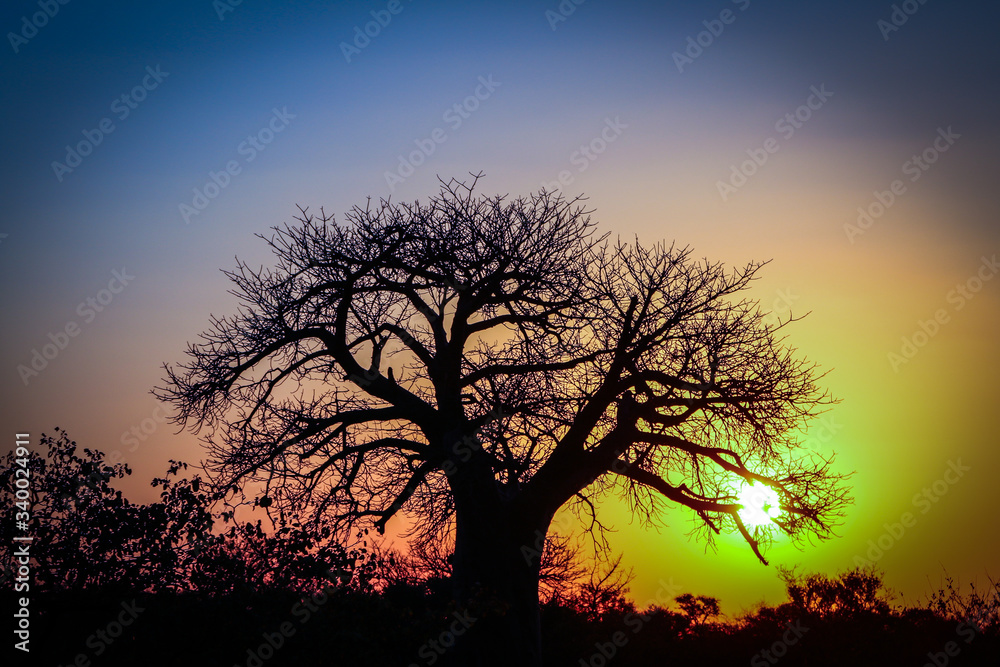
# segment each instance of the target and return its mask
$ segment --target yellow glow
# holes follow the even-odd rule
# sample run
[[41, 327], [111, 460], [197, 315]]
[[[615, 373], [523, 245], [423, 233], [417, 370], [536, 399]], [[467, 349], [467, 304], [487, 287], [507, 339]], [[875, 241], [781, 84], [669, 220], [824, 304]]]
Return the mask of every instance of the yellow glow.
[[744, 484], [740, 492], [738, 501], [743, 507], [739, 513], [741, 519], [749, 527], [767, 526], [773, 523], [772, 519], [776, 518], [781, 514], [780, 501], [777, 494], [773, 488], [762, 484]]

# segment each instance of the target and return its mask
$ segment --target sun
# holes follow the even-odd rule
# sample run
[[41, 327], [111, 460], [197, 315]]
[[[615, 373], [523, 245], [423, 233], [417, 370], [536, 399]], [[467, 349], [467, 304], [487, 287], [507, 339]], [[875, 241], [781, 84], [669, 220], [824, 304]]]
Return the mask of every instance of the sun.
[[774, 489], [764, 484], [743, 484], [738, 499], [738, 503], [744, 506], [739, 512], [740, 519], [749, 527], [759, 527], [773, 525], [773, 519], [781, 514], [779, 497]]

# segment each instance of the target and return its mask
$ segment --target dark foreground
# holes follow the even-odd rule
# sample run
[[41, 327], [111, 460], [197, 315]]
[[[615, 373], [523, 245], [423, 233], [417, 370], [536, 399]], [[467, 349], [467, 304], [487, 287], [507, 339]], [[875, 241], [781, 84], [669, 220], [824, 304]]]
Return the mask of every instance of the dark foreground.
[[[381, 594], [340, 590], [307, 597], [288, 593], [237, 595], [204, 599], [193, 595], [160, 594], [154, 596], [124, 592], [48, 594], [31, 601], [31, 656], [15, 651], [15, 664], [100, 666], [135, 665], [276, 667], [285, 665], [416, 666], [453, 664], [448, 647], [475, 628], [476, 615], [451, 609], [445, 596], [417, 586], [395, 586]], [[543, 608], [547, 666], [587, 666], [742, 665], [761, 666], [926, 665], [1000, 665], [1000, 640], [995, 627], [979, 628], [973, 623], [945, 619], [929, 610], [857, 611], [806, 610], [792, 603], [760, 610], [731, 623], [719, 623], [675, 610], [656, 609], [639, 612], [625, 607], [588, 613], [568, 604], [550, 604]], [[14, 608], [9, 597], [4, 608]]]
[[[125, 464], [107, 464], [98, 450], [82, 450], [60, 430], [56, 438], [43, 438], [49, 453], [31, 459], [33, 542], [18, 542], [13, 521], [0, 523], [0, 545], [18, 545], [18, 551], [0, 549], [0, 599], [7, 637], [0, 664], [90, 667], [281, 667], [345, 666], [356, 667], [473, 667], [457, 657], [493, 616], [511, 613], [485, 595], [473, 598], [476, 608], [460, 609], [453, 602], [449, 550], [425, 548], [404, 555], [372, 550], [366, 541], [351, 550], [339, 544], [323, 526], [303, 525], [291, 519], [268, 533], [261, 525], [214, 513], [200, 478], [180, 478], [185, 465], [173, 461], [165, 477], [152, 483], [162, 491], [160, 503], [133, 505], [111, 483], [131, 473]], [[619, 570], [620, 558], [597, 568], [580, 559], [566, 539], [547, 538], [542, 561], [542, 609], [543, 653], [547, 667], [660, 667], [673, 665], [828, 666], [1000, 666], [1000, 582], [988, 577], [987, 587], [959, 587], [945, 574], [945, 585], [917, 606], [897, 605], [878, 570], [858, 569], [832, 576], [781, 571], [789, 600], [776, 607], [762, 606], [723, 622], [716, 599], [687, 593], [640, 610], [628, 598], [628, 576]], [[14, 489], [15, 461], [10, 453], [0, 471], [0, 489]], [[0, 515], [11, 516], [21, 509], [12, 493], [0, 493]], [[30, 654], [13, 648], [21, 640]]]

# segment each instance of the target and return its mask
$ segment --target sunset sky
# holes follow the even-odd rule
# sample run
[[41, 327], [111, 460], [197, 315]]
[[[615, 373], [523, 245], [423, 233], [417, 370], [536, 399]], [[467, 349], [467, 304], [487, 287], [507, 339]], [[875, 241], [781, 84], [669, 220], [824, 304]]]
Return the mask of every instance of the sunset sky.
[[[34, 28], [39, 3], [13, 0], [0, 9], [3, 132], [0, 144], [4, 211], [0, 235], [3, 314], [0, 378], [7, 451], [15, 432], [65, 430], [83, 446], [119, 452], [135, 471], [126, 488], [134, 501], [156, 499], [148, 484], [173, 458], [197, 462], [203, 453], [195, 437], [161, 422], [165, 410], [148, 392], [209, 321], [236, 308], [223, 274], [239, 258], [269, 264], [267, 248], [253, 235], [292, 219], [298, 204], [341, 214], [367, 198], [424, 199], [437, 190], [437, 179], [483, 171], [482, 193], [524, 194], [557, 184], [567, 195], [585, 194], [603, 229], [627, 239], [674, 241], [730, 265], [770, 259], [752, 294], [780, 316], [810, 314], [788, 330], [788, 342], [829, 372], [823, 382], [841, 402], [802, 435], [806, 448], [837, 456], [837, 471], [851, 472], [855, 499], [835, 540], [798, 547], [781, 541], [768, 552], [773, 567], [762, 566], [738, 535], [722, 537], [715, 552], [688, 538], [690, 511], [674, 509], [658, 533], [630, 523], [624, 506], [605, 505], [615, 547], [637, 571], [631, 594], [642, 604], [665, 581], [683, 591], [720, 597], [727, 612], [784, 598], [775, 564], [831, 573], [849, 568], [882, 540], [877, 560], [889, 584], [913, 603], [947, 572], [966, 582], [1000, 572], [1000, 441], [1000, 263], [1000, 200], [996, 197], [1000, 143], [1000, 44], [995, 37], [1000, 9], [985, 2], [806, 2], [747, 0], [704, 2], [320, 2], [69, 2]], [[22, 371], [53, 340], [66, 342], [38, 373]], [[911, 525], [890, 533], [908, 512]]]

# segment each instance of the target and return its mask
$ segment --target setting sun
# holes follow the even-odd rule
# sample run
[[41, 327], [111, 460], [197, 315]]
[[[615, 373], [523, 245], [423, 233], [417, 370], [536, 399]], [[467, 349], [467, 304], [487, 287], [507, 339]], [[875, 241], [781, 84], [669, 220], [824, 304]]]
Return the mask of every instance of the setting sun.
[[740, 517], [747, 526], [754, 528], [773, 524], [773, 519], [781, 515], [780, 502], [777, 494], [773, 488], [762, 484], [744, 484], [740, 492], [738, 502], [744, 507], [739, 513]]
[[6, 436], [0, 451], [0, 600], [13, 656], [0, 666], [295, 667], [647, 667], [653, 665], [1000, 667], [1000, 483], [1000, 195], [1000, 38], [1000, 2], [818, 2], [324, 1], [4, 2], [2, 201], [0, 236], [0, 381]]

